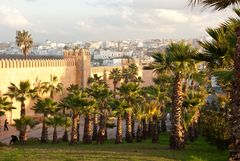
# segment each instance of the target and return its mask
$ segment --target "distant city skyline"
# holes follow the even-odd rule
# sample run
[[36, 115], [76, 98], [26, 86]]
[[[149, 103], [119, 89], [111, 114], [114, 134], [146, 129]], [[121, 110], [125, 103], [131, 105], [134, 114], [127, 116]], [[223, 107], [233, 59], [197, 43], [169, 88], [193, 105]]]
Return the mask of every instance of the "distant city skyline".
[[198, 8], [192, 8], [188, 6], [188, 0], [115, 0], [70, 0], [72, 1], [60, 0], [1, 0], [0, 9], [0, 15], [1, 19], [0, 24], [0, 33], [1, 31], [0, 41], [9, 41], [11, 42], [15, 40], [15, 31], [24, 29], [30, 32], [35, 42], [43, 42], [46, 40], [50, 40], [58, 42], [86, 41], [95, 40], [112, 40], [135, 39], [168, 38], [177, 39], [182, 39], [195, 38], [206, 35], [205, 30], [208, 27], [213, 27], [224, 21], [228, 17], [233, 15], [231, 9], [220, 12], [214, 12], [211, 10], [202, 10]]

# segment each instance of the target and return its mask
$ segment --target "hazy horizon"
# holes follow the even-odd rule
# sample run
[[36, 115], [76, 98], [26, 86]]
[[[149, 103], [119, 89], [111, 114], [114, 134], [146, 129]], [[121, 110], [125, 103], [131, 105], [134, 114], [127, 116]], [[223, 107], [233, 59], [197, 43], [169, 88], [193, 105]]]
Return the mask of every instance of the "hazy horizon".
[[0, 30], [1, 34], [0, 41], [5, 41], [14, 42], [16, 30], [20, 30], [24, 29], [30, 32], [35, 42], [43, 42], [46, 40], [50, 40], [58, 42], [91, 41], [106, 40], [141, 39], [153, 39], [157, 38], [162, 39], [166, 39], [170, 38], [175, 39], [182, 39], [195, 38], [206, 35], [205, 30], [208, 27], [213, 27], [224, 21], [228, 17], [233, 15], [231, 9], [225, 10], [221, 12], [214, 12], [211, 10], [202, 10], [198, 8], [192, 8], [188, 6], [188, 0], [147, 0], [80, 0], [82, 1], [74, 0], [69, 1], [63, 0], [0, 0], [0, 14], [1, 18], [0, 25]]

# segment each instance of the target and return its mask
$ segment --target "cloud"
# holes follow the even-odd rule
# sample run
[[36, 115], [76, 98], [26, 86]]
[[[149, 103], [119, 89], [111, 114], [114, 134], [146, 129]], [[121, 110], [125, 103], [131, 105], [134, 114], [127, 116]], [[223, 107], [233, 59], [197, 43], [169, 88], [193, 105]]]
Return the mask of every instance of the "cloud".
[[[4, 34], [0, 38], [0, 40], [11, 39], [13, 36], [8, 36], [15, 30], [21, 27], [29, 30], [34, 35], [42, 40], [53, 38], [58, 41], [87, 40], [95, 40], [93, 39], [103, 40], [137, 38], [176, 38], [197, 37], [205, 34], [205, 28], [215, 26], [228, 17], [232, 11], [218, 12], [204, 11], [200, 12], [199, 8], [191, 8], [187, 6], [187, 0], [80, 0], [72, 0], [71, 3], [64, 0], [25, 0], [21, 2], [18, 0], [3, 0], [4, 1], [0, 6], [0, 27], [0, 31]], [[22, 14], [27, 12], [27, 15]]]
[[28, 21], [22, 14], [19, 10], [7, 7], [0, 7], [0, 18], [1, 16], [0, 24], [3, 25], [7, 26], [8, 27], [15, 28], [20, 27], [24, 27], [28, 25], [29, 23]]
[[131, 4], [131, 2], [132, 4], [134, 0], [85, 0], [84, 2], [89, 5], [94, 6], [104, 6], [113, 7], [126, 6]]
[[180, 12], [176, 10], [160, 9], [156, 9], [155, 11], [158, 17], [163, 20], [175, 23], [183, 23], [192, 22], [201, 21], [201, 17], [194, 15], [188, 15]]
[[76, 29], [81, 30], [87, 32], [89, 32], [95, 29], [91, 26], [91, 25], [86, 23], [86, 22], [82, 20], [78, 22], [77, 23]]

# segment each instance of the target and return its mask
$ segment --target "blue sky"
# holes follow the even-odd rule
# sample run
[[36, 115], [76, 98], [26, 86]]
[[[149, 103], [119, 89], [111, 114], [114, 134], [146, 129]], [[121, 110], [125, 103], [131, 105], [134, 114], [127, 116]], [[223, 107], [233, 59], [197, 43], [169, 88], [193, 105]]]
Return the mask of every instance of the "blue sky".
[[33, 37], [34, 41], [42, 42], [48, 39], [49, 40], [60, 42], [78, 41], [103, 40], [140, 39], [161, 38], [192, 38], [205, 35], [205, 28], [216, 26], [221, 22], [232, 14], [231, 8], [221, 12], [214, 12], [210, 10], [202, 10], [198, 8], [192, 8], [188, 7], [187, 2], [189, 0], [0, 0], [0, 34], [0, 41], [14, 41], [16, 30], [24, 29], [29, 30]]

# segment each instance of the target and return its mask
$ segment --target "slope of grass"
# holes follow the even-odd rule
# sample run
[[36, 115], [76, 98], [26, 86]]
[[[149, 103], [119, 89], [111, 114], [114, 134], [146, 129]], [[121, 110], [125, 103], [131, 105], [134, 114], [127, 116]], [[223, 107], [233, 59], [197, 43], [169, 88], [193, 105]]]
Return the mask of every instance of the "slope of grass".
[[159, 144], [152, 144], [150, 140], [144, 141], [140, 143], [136, 143], [130, 144], [126, 143], [118, 145], [111, 143], [114, 141], [109, 141], [102, 145], [92, 144], [94, 145], [85, 145], [81, 143], [77, 145], [71, 146], [67, 143], [61, 143], [56, 145], [50, 144], [44, 144], [33, 142], [29, 143], [26, 145], [2, 146], [0, 148], [0, 160], [3, 161], [69, 161], [87, 160], [96, 161], [100, 160], [109, 161], [122, 161], [126, 160], [135, 161], [173, 161], [177, 160], [188, 161], [225, 161], [227, 158], [227, 151], [220, 151], [216, 149], [216, 147], [212, 146], [207, 143], [201, 138], [193, 143], [188, 143], [185, 150], [177, 151], [168, 149], [168, 144], [169, 138], [167, 134], [161, 134]]

